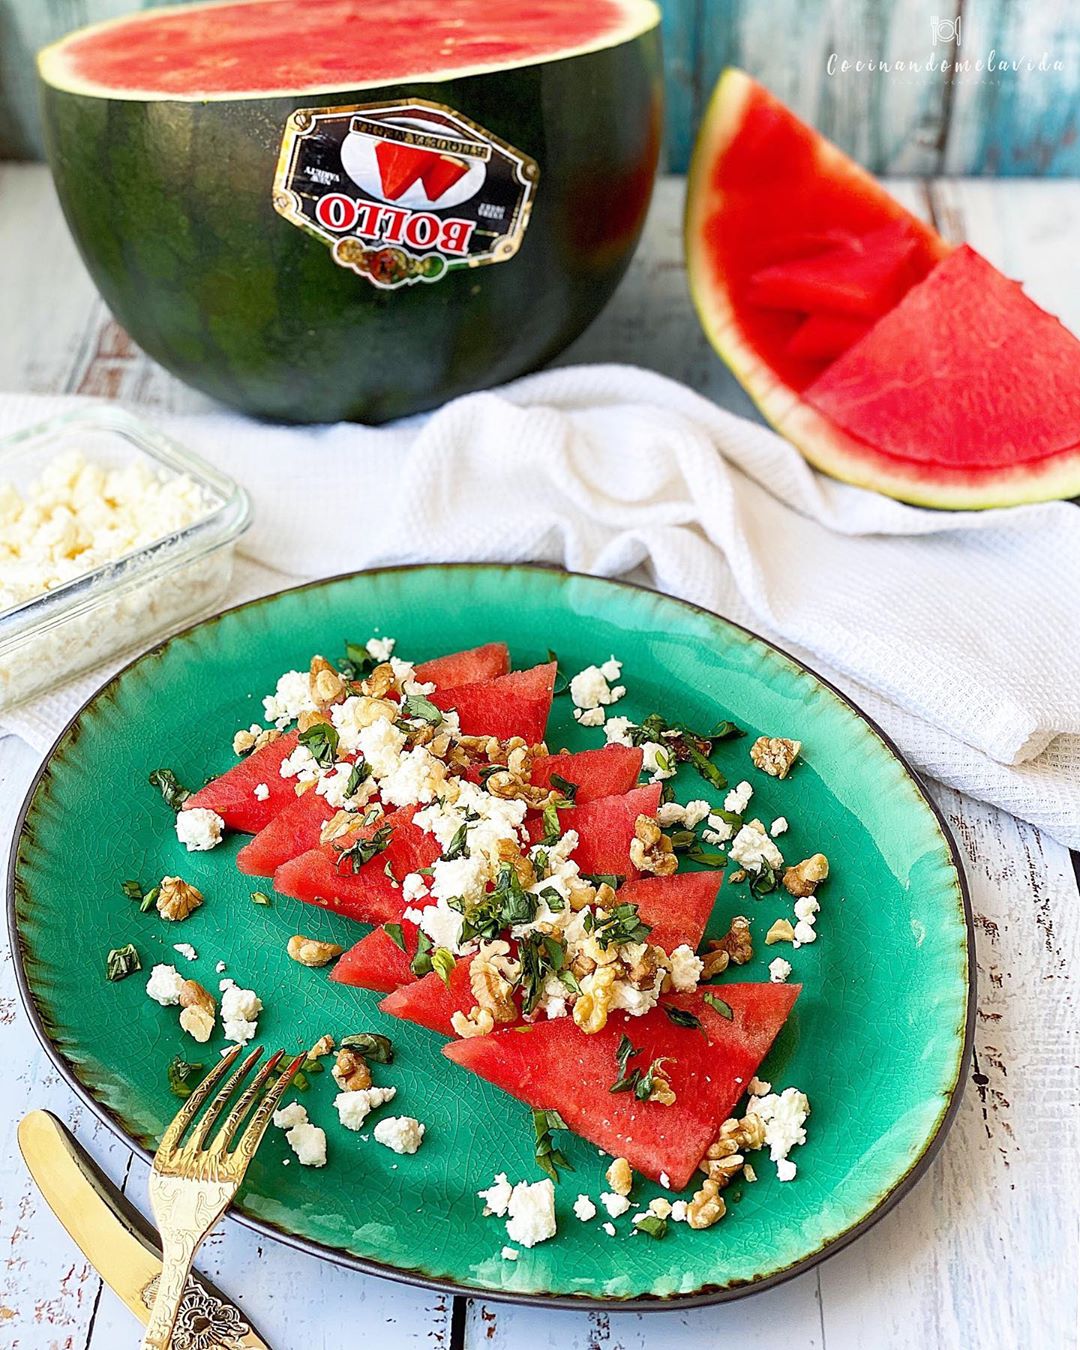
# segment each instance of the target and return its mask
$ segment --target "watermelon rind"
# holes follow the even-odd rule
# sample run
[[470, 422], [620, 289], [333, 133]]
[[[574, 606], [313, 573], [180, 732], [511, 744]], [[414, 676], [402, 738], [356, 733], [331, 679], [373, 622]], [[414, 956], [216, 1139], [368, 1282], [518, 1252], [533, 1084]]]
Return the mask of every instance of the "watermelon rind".
[[[982, 509], [1080, 495], [1080, 444], [1035, 463], [983, 470], [911, 463], [888, 455], [850, 434], [806, 404], [796, 391], [783, 382], [745, 339], [730, 295], [713, 271], [705, 243], [705, 223], [722, 205], [722, 199], [709, 182], [710, 172], [739, 132], [746, 113], [760, 93], [760, 86], [742, 70], [725, 70], [711, 98], [693, 153], [688, 177], [685, 234], [688, 274], [693, 302], [705, 334], [769, 423], [800, 450], [809, 462], [832, 477], [916, 505], [948, 509]], [[819, 150], [823, 175], [842, 174], [850, 178], [853, 189], [879, 195], [883, 190], [876, 180], [835, 146], [822, 137]], [[942, 240], [942, 257], [950, 247]], [[906, 214], [898, 202], [897, 214]]]

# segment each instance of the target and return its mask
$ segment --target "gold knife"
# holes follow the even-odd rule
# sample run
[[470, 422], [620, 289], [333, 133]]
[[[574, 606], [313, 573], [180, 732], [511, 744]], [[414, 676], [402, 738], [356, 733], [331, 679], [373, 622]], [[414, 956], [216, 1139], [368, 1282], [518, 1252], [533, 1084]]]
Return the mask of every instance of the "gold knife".
[[[148, 1322], [162, 1265], [160, 1251], [152, 1228], [118, 1189], [104, 1176], [63, 1124], [49, 1112], [36, 1109], [23, 1118], [18, 1127], [19, 1146], [30, 1173], [53, 1212], [94, 1268], [144, 1326]], [[193, 1271], [175, 1327], [172, 1350], [270, 1350], [242, 1313], [211, 1283]]]

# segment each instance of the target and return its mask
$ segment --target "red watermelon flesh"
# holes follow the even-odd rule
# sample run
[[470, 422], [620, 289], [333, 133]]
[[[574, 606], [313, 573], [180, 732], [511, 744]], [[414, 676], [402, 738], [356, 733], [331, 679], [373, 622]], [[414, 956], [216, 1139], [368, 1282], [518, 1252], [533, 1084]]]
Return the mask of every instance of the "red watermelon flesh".
[[418, 943], [418, 928], [407, 920], [400, 920], [404, 949], [394, 941], [383, 927], [375, 928], [341, 956], [330, 973], [330, 978], [338, 983], [389, 993], [401, 985], [416, 981], [410, 965], [416, 954]]
[[[619, 899], [637, 904], [641, 918], [651, 926], [650, 940], [670, 951], [684, 943], [696, 950], [709, 920], [719, 884], [717, 874], [697, 872], [627, 882], [618, 890]], [[399, 949], [397, 968], [404, 967], [407, 972], [396, 991], [379, 1005], [382, 1010], [405, 1020], [413, 1021], [446, 1036], [454, 1035], [450, 1020], [455, 1011], [468, 1012], [476, 1003], [467, 978], [456, 973], [469, 968], [471, 957], [459, 958], [448, 990], [435, 971], [416, 981], [406, 959]], [[355, 967], [364, 973], [370, 968], [365, 952], [363, 965]], [[372, 934], [356, 945], [360, 948], [376, 936]], [[367, 986], [380, 989], [388, 986], [380, 983]], [[345, 983], [363, 983], [358, 978]]]
[[869, 332], [875, 321], [846, 315], [819, 313], [808, 316], [795, 332], [786, 346], [792, 355], [814, 361], [831, 362]]
[[382, 195], [391, 200], [396, 200], [421, 177], [429, 152], [403, 143], [381, 140], [376, 142], [375, 153], [379, 168]]
[[930, 262], [925, 257], [913, 267], [919, 244], [905, 221], [893, 222], [860, 236], [843, 231], [831, 247], [807, 256], [771, 265], [750, 275], [747, 299], [760, 306], [811, 313], [847, 314], [865, 318], [876, 318], [897, 302], [904, 291], [929, 270]]
[[325, 798], [312, 788], [285, 806], [237, 855], [237, 867], [244, 874], [271, 877], [280, 865], [301, 853], [318, 846], [322, 827], [334, 813], [334, 808], [328, 805]]
[[[660, 800], [661, 784], [654, 784], [635, 789], [622, 795], [602, 798], [560, 811], [559, 818], [563, 832], [574, 829], [579, 835], [579, 843], [571, 856], [582, 872], [590, 875], [612, 873], [630, 878], [637, 876], [637, 869], [630, 863], [629, 852], [638, 815], [655, 816]], [[526, 829], [533, 843], [538, 842], [544, 835], [543, 819], [534, 815], [526, 819]]]
[[450, 687], [490, 680], [508, 673], [510, 664], [508, 646], [502, 642], [494, 642], [461, 652], [447, 655], [415, 665], [415, 679], [420, 682]]
[[432, 155], [421, 174], [427, 196], [430, 202], [435, 202], [462, 177], [468, 172], [469, 167], [468, 163], [460, 159], [446, 155]]
[[443, 710], [456, 709], [462, 729], [465, 734], [493, 736], [503, 741], [517, 735], [532, 745], [543, 739], [553, 696], [557, 665], [552, 662], [526, 670], [514, 672], [491, 680], [438, 689], [431, 695], [431, 701]]
[[[333, 844], [325, 844], [301, 854], [278, 867], [274, 874], [273, 885], [279, 893], [331, 909], [363, 922], [377, 924], [399, 920], [405, 907], [400, 882], [406, 874], [431, 865], [440, 856], [440, 848], [434, 837], [422, 831], [411, 822], [417, 807], [409, 806], [392, 812], [379, 821], [358, 831], [347, 840], [334, 841], [340, 846], [358, 837], [370, 837], [379, 829], [389, 827], [393, 831], [388, 847], [354, 872], [348, 862], [339, 865], [340, 849]], [[398, 884], [386, 874], [388, 863]]]
[[1080, 341], [966, 244], [946, 258], [863, 338], [803, 392], [805, 400], [845, 430], [884, 453], [915, 462], [984, 467], [1025, 463], [1075, 448], [1080, 442]]
[[[254, 834], [260, 831], [283, 809], [296, 800], [296, 778], [281, 778], [280, 766], [297, 746], [297, 733], [291, 732], [272, 741], [252, 753], [188, 798], [183, 809], [206, 808], [216, 811], [230, 829]], [[254, 788], [265, 783], [270, 795], [263, 801], [255, 797]]]
[[[685, 1188], [722, 1122], [731, 1115], [791, 1010], [802, 986], [781, 984], [730, 984], [717, 991], [734, 1013], [730, 1021], [705, 1002], [703, 991], [670, 997], [663, 1002], [694, 1013], [705, 1031], [674, 1025], [659, 1006], [640, 1018], [616, 1016], [598, 1033], [586, 1036], [568, 1017], [447, 1043], [444, 1055], [536, 1109], [556, 1109], [571, 1129], [613, 1156], [625, 1156], [633, 1168], [656, 1182], [664, 1172], [674, 1190]], [[677, 1096], [673, 1106], [637, 1101], [632, 1093], [610, 1093], [617, 1076], [616, 1054], [623, 1033], [642, 1052], [630, 1061], [631, 1069], [665, 1057], [664, 1070]]]
[[553, 774], [576, 786], [577, 790], [573, 798], [575, 804], [583, 804], [602, 797], [626, 794], [636, 785], [641, 769], [643, 751], [638, 747], [632, 748], [619, 745], [613, 745], [602, 748], [575, 753], [564, 753], [539, 757], [533, 761], [531, 779], [532, 785], [551, 788]]

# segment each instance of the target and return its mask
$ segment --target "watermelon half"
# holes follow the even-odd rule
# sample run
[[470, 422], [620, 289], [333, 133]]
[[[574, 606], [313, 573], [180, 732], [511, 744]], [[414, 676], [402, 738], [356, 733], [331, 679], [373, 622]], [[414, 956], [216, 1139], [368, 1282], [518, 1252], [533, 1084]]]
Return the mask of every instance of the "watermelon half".
[[[557, 1109], [570, 1128], [612, 1155], [626, 1157], [633, 1169], [656, 1181], [665, 1173], [672, 1189], [684, 1189], [719, 1128], [742, 1097], [793, 1006], [802, 986], [781, 984], [729, 984], [715, 991], [731, 1007], [731, 1020], [705, 1002], [704, 991], [669, 997], [662, 1002], [694, 1013], [702, 1029], [675, 1026], [659, 1006], [641, 1017], [613, 1017], [599, 1033], [586, 1036], [568, 1017], [448, 1043], [442, 1053], [535, 1109]], [[612, 1094], [619, 1041], [624, 1033], [641, 1052], [631, 1063], [633, 1067], [665, 1057], [665, 1073], [677, 1095], [672, 1106], [637, 1101], [631, 1092]]]
[[686, 221], [687, 264], [694, 301], [708, 337], [769, 421], [817, 467], [844, 480], [915, 503], [941, 507], [985, 507], [1080, 494], [1080, 342], [970, 248], [955, 250], [890, 196], [883, 186], [740, 70], [722, 75], [701, 128], [690, 171]]
[[[385, 421], [518, 376], [555, 356], [597, 315], [626, 269], [643, 225], [658, 154], [661, 99], [658, 8], [649, 0], [549, 0], [532, 5], [506, 0], [227, 0], [144, 10], [76, 31], [42, 51], [38, 60], [47, 153], [66, 218], [91, 275], [116, 318], [150, 355], [188, 384], [247, 412], [286, 421]], [[474, 127], [473, 137], [506, 144], [539, 169], [518, 248], [485, 266], [447, 266], [389, 292], [335, 258], [327, 241], [276, 211], [273, 190], [287, 122], [297, 109], [391, 108], [410, 99], [438, 105]], [[439, 225], [455, 215], [462, 159], [437, 143], [418, 153], [405, 130], [370, 168], [379, 200], [403, 205], [418, 200]], [[319, 171], [329, 191], [368, 192], [336, 153]], [[508, 221], [494, 202], [485, 227], [494, 245]], [[391, 220], [383, 214], [377, 252], [390, 255]]]

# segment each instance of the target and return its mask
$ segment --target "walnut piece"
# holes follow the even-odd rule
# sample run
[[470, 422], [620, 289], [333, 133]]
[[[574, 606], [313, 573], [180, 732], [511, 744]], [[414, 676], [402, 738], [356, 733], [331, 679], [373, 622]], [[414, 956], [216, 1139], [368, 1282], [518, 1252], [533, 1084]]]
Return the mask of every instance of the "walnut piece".
[[825, 854], [817, 853], [786, 869], [782, 879], [785, 889], [795, 898], [805, 898], [814, 894], [817, 888], [829, 876], [829, 864]]
[[312, 727], [319, 724], [330, 725], [332, 720], [326, 712], [318, 710], [304, 710], [299, 713], [297, 720], [297, 728], [300, 733], [306, 732]]
[[666, 1106], [674, 1105], [677, 1098], [674, 1090], [668, 1080], [660, 1074], [654, 1073], [652, 1089], [647, 1100], [656, 1103]]
[[277, 728], [256, 729], [243, 729], [236, 732], [233, 739], [232, 746], [234, 753], [239, 756], [244, 756], [257, 750], [277, 739], [282, 734]]
[[746, 880], [748, 874], [745, 869], [738, 869], [731, 873], [728, 879], [729, 884], [735, 884]]
[[794, 928], [789, 920], [782, 918], [775, 921], [767, 932], [765, 939], [765, 945], [774, 945], [780, 942], [794, 942]]
[[322, 967], [342, 954], [343, 948], [338, 944], [321, 941], [297, 934], [290, 938], [286, 948], [290, 958], [300, 964], [309, 967]]
[[456, 1010], [451, 1017], [451, 1025], [456, 1035], [463, 1039], [487, 1034], [494, 1029], [494, 1019], [491, 1012], [476, 1005], [467, 1014]]
[[721, 1126], [716, 1139], [709, 1147], [698, 1168], [722, 1189], [746, 1167], [744, 1153], [763, 1147], [765, 1140], [765, 1129], [763, 1120], [753, 1112], [741, 1119], [728, 1118]]
[[708, 945], [712, 951], [725, 951], [734, 965], [744, 965], [753, 958], [753, 947], [749, 920], [744, 916], [735, 916], [731, 921], [728, 932], [722, 939], [710, 941]]
[[334, 1050], [335, 1046], [334, 1038], [329, 1034], [325, 1034], [315, 1042], [308, 1052], [308, 1057], [312, 1059], [316, 1059], [329, 1054]]
[[392, 665], [387, 662], [377, 666], [362, 684], [363, 693], [374, 699], [384, 699], [386, 695], [397, 690], [397, 681]]
[[686, 1220], [691, 1229], [707, 1229], [726, 1214], [726, 1205], [719, 1193], [719, 1184], [707, 1178], [687, 1206]]
[[756, 768], [769, 775], [781, 779], [786, 777], [801, 750], [802, 743], [796, 740], [780, 737], [763, 737], [758, 738], [749, 749], [750, 757]]
[[731, 959], [727, 951], [716, 944], [713, 949], [701, 956], [702, 964], [702, 971], [700, 977], [700, 982], [705, 982], [722, 973], [728, 968]]
[[513, 999], [514, 983], [520, 973], [520, 964], [510, 959], [510, 944], [504, 940], [498, 939], [481, 944], [469, 967], [470, 988], [479, 1008], [490, 1013], [493, 1022], [504, 1023], [517, 1021], [517, 1009]]
[[527, 890], [536, 883], [537, 878], [533, 862], [527, 857], [523, 856], [517, 843], [509, 838], [498, 841], [497, 850], [497, 857], [500, 864], [507, 863], [511, 865], [522, 888]]
[[157, 911], [164, 920], [176, 922], [181, 921], [203, 904], [203, 896], [197, 888], [175, 876], [162, 877], [156, 904]]
[[605, 1173], [606, 1179], [613, 1192], [624, 1197], [631, 1193], [633, 1181], [633, 1175], [631, 1167], [627, 1159], [622, 1156], [614, 1159]]
[[613, 964], [601, 966], [585, 976], [580, 982], [581, 992], [573, 1006], [573, 1020], [585, 1034], [594, 1034], [603, 1029], [607, 1022], [609, 1010], [614, 998], [614, 985], [619, 968]]
[[353, 1091], [371, 1088], [372, 1078], [369, 1066], [363, 1056], [350, 1047], [343, 1046], [339, 1051], [332, 1073], [334, 1080], [343, 1091]]
[[651, 989], [655, 983], [656, 975], [659, 968], [658, 954], [667, 957], [662, 948], [656, 948], [648, 944], [644, 944], [644, 949], [636, 959], [631, 961], [624, 960], [623, 963], [626, 968], [625, 980], [634, 988], [638, 990]]
[[181, 1008], [180, 1017], [180, 1027], [198, 1042], [203, 1043], [208, 1041], [213, 1031], [216, 1013], [216, 1002], [204, 987], [194, 980], [185, 980], [181, 988], [179, 998]]
[[635, 824], [635, 836], [630, 845], [630, 860], [638, 870], [660, 876], [671, 875], [677, 870], [678, 860], [669, 837], [664, 834], [655, 818], [639, 814]]
[[312, 659], [309, 672], [309, 685], [312, 698], [318, 708], [324, 710], [344, 700], [346, 693], [346, 687], [342, 678], [329, 662], [320, 655], [315, 655]]

